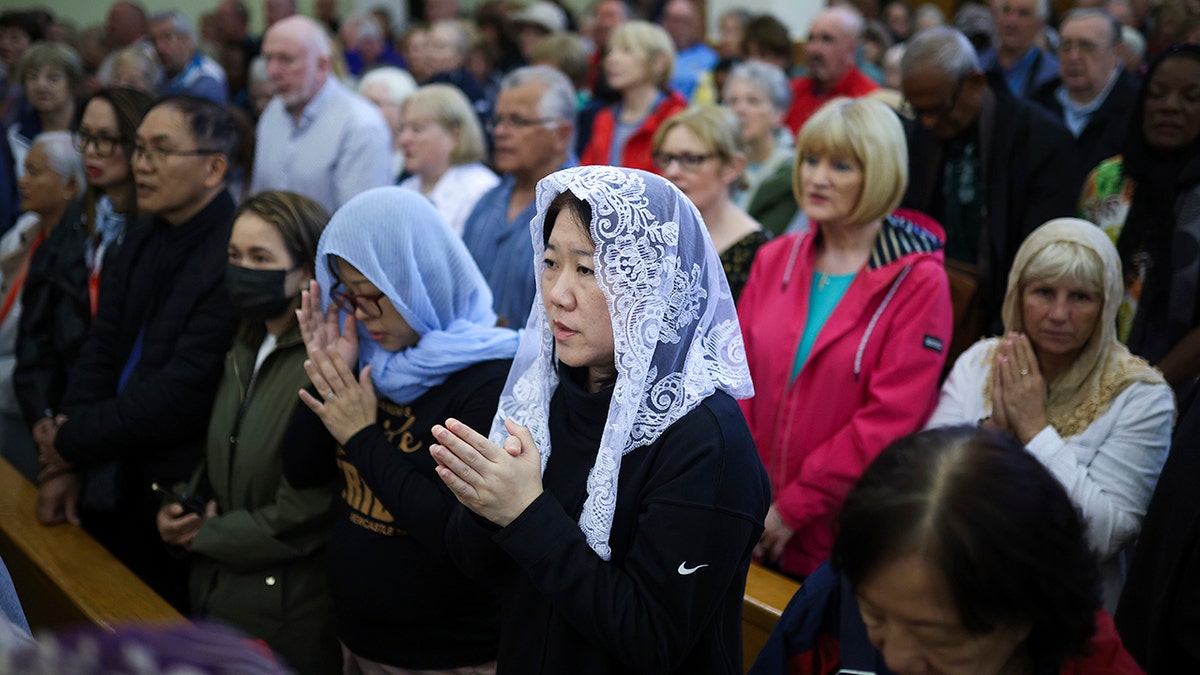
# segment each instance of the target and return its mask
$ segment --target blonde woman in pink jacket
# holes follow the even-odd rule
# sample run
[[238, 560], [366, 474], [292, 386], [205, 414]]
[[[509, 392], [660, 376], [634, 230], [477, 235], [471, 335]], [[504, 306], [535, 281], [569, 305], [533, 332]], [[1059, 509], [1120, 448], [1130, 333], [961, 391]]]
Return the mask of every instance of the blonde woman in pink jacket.
[[811, 225], [810, 231], [777, 238], [760, 249], [739, 302], [739, 315], [756, 396], [741, 403], [772, 485], [773, 501], [757, 551], [760, 560], [798, 578], [809, 575], [828, 555], [833, 542], [832, 522], [846, 494], [875, 456], [893, 440], [919, 429], [935, 407], [938, 381], [953, 326], [940, 226], [918, 212], [894, 213], [907, 185], [907, 155], [903, 132], [895, 115], [880, 102], [845, 98], [832, 100], [806, 124], [799, 138], [793, 190]]

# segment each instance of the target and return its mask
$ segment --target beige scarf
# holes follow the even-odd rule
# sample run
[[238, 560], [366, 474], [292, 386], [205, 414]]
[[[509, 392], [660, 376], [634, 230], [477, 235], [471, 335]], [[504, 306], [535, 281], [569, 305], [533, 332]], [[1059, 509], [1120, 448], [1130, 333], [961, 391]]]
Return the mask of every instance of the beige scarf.
[[[1080, 245], [1094, 252], [1102, 263], [1105, 275], [1103, 310], [1093, 334], [1070, 368], [1047, 385], [1046, 413], [1049, 422], [1064, 439], [1079, 434], [1108, 409], [1116, 396], [1133, 382], [1166, 383], [1161, 373], [1142, 359], [1133, 355], [1116, 337], [1116, 316], [1124, 291], [1120, 259], [1110, 239], [1101, 229], [1088, 221], [1072, 218], [1051, 220], [1035, 230], [1021, 245], [1009, 274], [1007, 289], [1002, 308], [1002, 316], [1006, 332], [1025, 332], [1021, 307], [1022, 279], [1025, 269], [1036, 253], [1052, 243], [1068, 242]], [[988, 355], [991, 365], [984, 389], [985, 400], [990, 404], [995, 350], [995, 345]]]

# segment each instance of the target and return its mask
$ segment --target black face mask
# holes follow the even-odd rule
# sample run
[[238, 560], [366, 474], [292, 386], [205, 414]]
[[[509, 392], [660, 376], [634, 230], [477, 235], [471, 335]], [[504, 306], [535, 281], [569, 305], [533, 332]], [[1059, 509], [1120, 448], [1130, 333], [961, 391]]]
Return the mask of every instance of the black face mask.
[[265, 270], [251, 269], [230, 263], [227, 267], [226, 278], [226, 285], [232, 301], [242, 317], [252, 320], [265, 320], [277, 318], [285, 312], [295, 298], [285, 294], [285, 279], [290, 270]]

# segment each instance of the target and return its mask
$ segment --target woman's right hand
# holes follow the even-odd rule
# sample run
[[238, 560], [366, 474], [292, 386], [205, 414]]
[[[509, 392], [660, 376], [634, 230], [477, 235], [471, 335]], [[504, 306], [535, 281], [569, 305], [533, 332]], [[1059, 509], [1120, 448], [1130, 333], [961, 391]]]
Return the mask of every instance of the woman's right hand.
[[210, 500], [207, 505], [206, 512], [203, 517], [194, 513], [185, 513], [183, 507], [177, 503], [168, 503], [161, 508], [156, 519], [156, 524], [161, 537], [165, 543], [181, 547], [190, 551], [190, 547], [206, 518], [217, 515], [217, 505], [215, 500]]
[[357, 363], [358, 347], [354, 314], [347, 315], [339, 330], [338, 322], [339, 310], [333, 302], [323, 317], [320, 311], [320, 291], [318, 282], [314, 279], [310, 282], [309, 289], [301, 292], [301, 307], [297, 311], [297, 317], [302, 337], [310, 359], [314, 354], [323, 353], [332, 345], [346, 363], [352, 366]]

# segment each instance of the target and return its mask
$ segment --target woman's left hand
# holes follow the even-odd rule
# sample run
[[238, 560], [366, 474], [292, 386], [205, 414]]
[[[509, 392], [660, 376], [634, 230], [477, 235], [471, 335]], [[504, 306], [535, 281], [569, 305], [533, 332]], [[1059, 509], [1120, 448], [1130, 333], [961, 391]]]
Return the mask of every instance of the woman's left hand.
[[1027, 336], [1019, 333], [1010, 333], [1001, 341], [997, 363], [997, 370], [1002, 382], [1004, 411], [1010, 430], [1023, 444], [1027, 444], [1049, 424], [1046, 414], [1046, 385], [1039, 368], [1035, 352]]
[[511, 435], [501, 447], [456, 419], [448, 419], [445, 426], [435, 425], [432, 432], [440, 444], [431, 446], [430, 451], [438, 466], [436, 470], [439, 476], [463, 504], [473, 512], [499, 526], [505, 527], [518, 517], [543, 491], [541, 479], [541, 458], [529, 430], [511, 421], [506, 421], [506, 428]]
[[377, 402], [370, 376], [371, 366], [365, 366], [356, 379], [336, 347], [329, 347], [324, 350], [314, 352], [304, 364], [305, 371], [322, 399], [318, 400], [305, 390], [299, 392], [300, 398], [321, 420], [335, 440], [342, 445], [361, 430], [375, 423], [377, 418]]
[[794, 534], [794, 530], [787, 525], [779, 514], [777, 507], [772, 504], [765, 519], [764, 531], [754, 552], [755, 556], [766, 562], [774, 564], [779, 561], [788, 542]]

